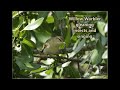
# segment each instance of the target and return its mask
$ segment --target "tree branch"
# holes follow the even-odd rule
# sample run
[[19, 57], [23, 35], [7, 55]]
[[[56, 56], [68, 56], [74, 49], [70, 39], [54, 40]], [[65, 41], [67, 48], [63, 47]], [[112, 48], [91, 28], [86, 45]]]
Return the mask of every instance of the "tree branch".
[[41, 55], [37, 56], [39, 55], [34, 55], [34, 57], [37, 57], [44, 60], [44, 59], [51, 58], [55, 58], [59, 59], [57, 58], [62, 59], [67, 59], [69, 61], [77, 62], [81, 62], [82, 60], [81, 59], [69, 58], [64, 57], [60, 56], [50, 55], [52, 56], [45, 55]]

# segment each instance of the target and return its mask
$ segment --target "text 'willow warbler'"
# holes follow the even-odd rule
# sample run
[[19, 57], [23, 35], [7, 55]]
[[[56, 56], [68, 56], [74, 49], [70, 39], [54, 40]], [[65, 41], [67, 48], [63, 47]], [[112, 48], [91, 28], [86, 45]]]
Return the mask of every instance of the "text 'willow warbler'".
[[59, 48], [62, 44], [66, 44], [63, 42], [63, 37], [59, 36], [55, 36], [57, 37], [53, 37], [47, 40], [43, 46], [42, 52], [45, 54], [59, 54], [60, 52], [60, 48]]

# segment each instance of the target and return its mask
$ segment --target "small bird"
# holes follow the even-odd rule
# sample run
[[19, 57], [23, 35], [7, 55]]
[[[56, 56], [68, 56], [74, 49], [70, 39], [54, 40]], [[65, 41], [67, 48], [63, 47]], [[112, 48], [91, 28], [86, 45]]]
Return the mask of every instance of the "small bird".
[[63, 37], [61, 36], [55, 36], [57, 37], [53, 37], [47, 40], [43, 46], [42, 51], [44, 54], [50, 54], [48, 55], [53, 54], [59, 54], [60, 52], [60, 48], [59, 48], [63, 43], [64, 45]]

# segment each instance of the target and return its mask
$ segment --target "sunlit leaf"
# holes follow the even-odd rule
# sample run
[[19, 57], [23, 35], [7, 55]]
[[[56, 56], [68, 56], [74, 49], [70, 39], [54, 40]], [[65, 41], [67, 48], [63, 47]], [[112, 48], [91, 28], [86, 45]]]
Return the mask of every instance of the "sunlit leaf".
[[104, 32], [106, 32], [104, 33], [108, 32], [108, 22], [105, 26]]
[[36, 38], [32, 35], [30, 40], [34, 42], [35, 44], [36, 42]]
[[54, 19], [53, 16], [48, 16], [46, 20], [48, 24], [49, 23], [54, 23]]
[[86, 72], [89, 66], [89, 64], [81, 64], [81, 70], [85, 72]]
[[61, 68], [60, 71], [60, 73], [59, 74], [61, 78], [63, 72], [63, 68]]
[[63, 42], [59, 47], [59, 49], [64, 49], [65, 47], [65, 42]]
[[62, 63], [62, 67], [67, 67], [71, 62], [72, 61], [67, 61], [69, 62], [65, 62], [63, 65]]
[[52, 58], [47, 58], [47, 60], [45, 62], [44, 60], [42, 61], [41, 62], [47, 65], [49, 65], [53, 63], [54, 61], [54, 59]]
[[90, 75], [90, 73], [86, 72], [85, 73], [83, 76], [85, 79], [85, 77], [89, 77]]
[[29, 73], [37, 73], [42, 71], [46, 69], [45, 67], [41, 68], [41, 67], [35, 70], [33, 70]]
[[94, 65], [93, 68], [97, 69], [96, 70], [94, 73], [94, 75], [96, 75], [100, 74], [100, 71], [98, 66]]
[[20, 31], [19, 36], [20, 37], [22, 37], [22, 39], [25, 35], [26, 31]]
[[61, 69], [61, 67], [59, 66], [57, 67], [56, 68], [56, 72], [58, 73]]
[[35, 18], [33, 19], [32, 19], [30, 23], [31, 23], [31, 24], [35, 22]]
[[91, 76], [90, 79], [108, 79], [108, 76], [106, 75], [103, 75], [99, 76]]
[[77, 37], [76, 32], [73, 36], [72, 34], [71, 40], [74, 42], [78, 41], [77, 40]]
[[12, 14], [12, 18], [14, 18], [18, 13], [18, 11], [13, 11]]
[[48, 71], [47, 69], [45, 73], [48, 75], [51, 75], [49, 74], [53, 73], [53, 69], [49, 69]]
[[105, 36], [105, 30], [104, 32], [105, 24], [106, 23], [99, 21], [98, 20], [97, 25], [98, 29], [100, 33], [104, 36]]
[[103, 53], [102, 58], [103, 59], [107, 59], [108, 57], [108, 49]]
[[43, 17], [36, 20], [36, 21], [27, 25], [23, 30], [34, 30], [39, 27], [42, 23], [44, 19]]
[[14, 18], [18, 15], [24, 12], [22, 11], [13, 11], [12, 14], [12, 18]]
[[24, 38], [22, 42], [23, 43], [29, 46], [30, 47], [35, 48], [36, 46], [34, 42], [30, 40]]
[[47, 76], [46, 72], [45, 74], [46, 71], [42, 71], [44, 72], [40, 72], [39, 75], [43, 76]]

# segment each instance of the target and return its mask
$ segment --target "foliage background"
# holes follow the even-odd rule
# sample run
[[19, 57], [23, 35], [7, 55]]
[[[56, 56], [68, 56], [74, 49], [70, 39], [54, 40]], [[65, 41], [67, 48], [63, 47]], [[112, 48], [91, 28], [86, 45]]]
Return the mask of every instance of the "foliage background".
[[[108, 77], [108, 71], [107, 73], [108, 65], [108, 42], [107, 44], [108, 38], [108, 12], [106, 11], [75, 11], [77, 12], [69, 11], [13, 11], [12, 14], [12, 65], [13, 63], [12, 68], [13, 78], [37, 78], [52, 79], [54, 78], [59, 79], [70, 78], [91, 79], [107, 79]], [[39, 63], [38, 64], [39, 59], [38, 57], [34, 57], [35, 53], [34, 52], [35, 49], [41, 50], [44, 43], [50, 38], [55, 36], [59, 36], [62, 35], [66, 44], [66, 50], [71, 50], [71, 52], [65, 52], [70, 56], [66, 59], [52, 58], [46, 58], [46, 60], [43, 60]], [[85, 16], [90, 17], [94, 17], [98, 16], [102, 18], [102, 20], [100, 21], [85, 21], [81, 23], [94, 23], [97, 30], [97, 32], [95, 33], [75, 33], [73, 29], [75, 27], [76, 23], [77, 22], [71, 21], [70, 22], [69, 17], [75, 17], [80, 18]], [[87, 39], [78, 38], [78, 36], [84, 35], [85, 34], [91, 34], [95, 36], [93, 38]], [[61, 56], [65, 57], [67, 55], [65, 54], [61, 54]]]

